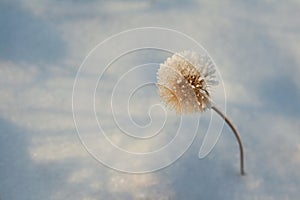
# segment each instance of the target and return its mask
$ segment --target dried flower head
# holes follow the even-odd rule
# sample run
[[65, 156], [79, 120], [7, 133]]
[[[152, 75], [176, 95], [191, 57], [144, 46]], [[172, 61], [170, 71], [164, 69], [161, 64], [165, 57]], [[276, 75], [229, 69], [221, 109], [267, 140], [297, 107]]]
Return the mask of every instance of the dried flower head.
[[208, 56], [189, 51], [183, 51], [185, 52], [175, 54], [169, 58], [162, 64], [161, 64], [157, 74], [158, 82], [158, 93], [166, 105], [174, 109], [179, 113], [183, 113], [202, 112], [209, 108], [213, 110], [222, 117], [232, 130], [238, 142], [240, 150], [240, 169], [241, 175], [245, 175], [244, 166], [244, 160], [243, 145], [239, 133], [233, 124], [223, 112], [214, 105], [212, 105], [211, 94], [211, 86], [219, 84], [216, 80], [214, 63], [212, 61]]
[[177, 53], [170, 57], [162, 64], [161, 64], [157, 74], [158, 78], [158, 92], [161, 98], [166, 105], [174, 109], [179, 113], [184, 113], [201, 112], [205, 110], [211, 106], [211, 86], [219, 84], [216, 80], [215, 71], [215, 67], [211, 59], [207, 55], [203, 55], [193, 52], [189, 51], [185, 51], [180, 53]]

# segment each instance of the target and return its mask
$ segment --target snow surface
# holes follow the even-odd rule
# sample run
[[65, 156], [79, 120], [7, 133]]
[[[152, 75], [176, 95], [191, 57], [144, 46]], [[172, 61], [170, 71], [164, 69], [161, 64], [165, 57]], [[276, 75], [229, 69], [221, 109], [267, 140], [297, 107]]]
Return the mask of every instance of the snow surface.
[[[3, 0], [0, 4], [0, 194], [0, 200], [80, 199], [85, 200], [108, 199], [276, 199], [298, 199], [300, 194], [299, 188], [300, 182], [300, 56], [300, 25], [299, 16], [300, 4], [298, 0], [280, 1], [201, 1], [168, 1], [164, 0], [142, 1], [133, 0], [123, 1], [27, 0], [9, 1]], [[227, 114], [240, 130], [245, 147], [247, 176], [239, 177], [238, 148], [231, 131], [226, 126], [214, 150], [203, 160], [196, 158], [205, 133], [200, 130], [195, 141], [183, 157], [170, 166], [156, 172], [136, 175], [121, 173], [106, 167], [93, 159], [84, 148], [77, 135], [72, 115], [71, 98], [74, 79], [79, 66], [89, 51], [97, 44], [113, 34], [132, 28], [145, 26], [159, 26], [173, 29], [186, 33], [202, 44], [210, 53], [220, 70], [225, 84], [227, 99]], [[105, 115], [106, 107], [99, 116], [99, 120], [105, 124], [105, 128], [115, 134], [119, 133], [114, 124]], [[136, 146], [120, 141], [116, 135], [115, 140], [132, 150], [149, 148], [144, 146]], [[151, 91], [141, 95], [143, 101], [151, 100], [155, 92]], [[134, 116], [144, 116], [143, 106], [137, 109]], [[121, 69], [110, 70], [110, 76], [118, 76]], [[92, 73], [84, 76], [87, 83]], [[85, 124], [89, 126], [89, 112]], [[169, 131], [177, 128], [169, 125]], [[148, 74], [140, 74], [142, 78]], [[108, 96], [111, 91], [106, 90]]]

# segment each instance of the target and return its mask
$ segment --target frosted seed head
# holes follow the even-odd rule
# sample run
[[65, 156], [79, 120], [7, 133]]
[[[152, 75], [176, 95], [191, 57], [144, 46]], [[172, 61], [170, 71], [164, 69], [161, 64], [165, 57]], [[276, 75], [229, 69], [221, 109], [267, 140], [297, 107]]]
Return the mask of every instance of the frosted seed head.
[[179, 53], [177, 53], [170, 57], [162, 64], [161, 64], [157, 74], [158, 76], [158, 92], [163, 102], [168, 106], [174, 109], [179, 113], [189, 113], [194, 112], [203, 111], [210, 107], [211, 102], [211, 98], [210, 89], [212, 85], [216, 85], [218, 83], [215, 77], [215, 73], [214, 64], [208, 56], [199, 54], [194, 52], [186, 51]]

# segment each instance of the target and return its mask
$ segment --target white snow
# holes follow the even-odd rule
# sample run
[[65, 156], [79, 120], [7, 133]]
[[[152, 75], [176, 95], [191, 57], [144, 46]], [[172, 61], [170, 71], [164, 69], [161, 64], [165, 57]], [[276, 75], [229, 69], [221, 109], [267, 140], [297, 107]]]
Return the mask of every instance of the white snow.
[[[299, 78], [300, 52], [299, 41], [300, 27], [299, 14], [300, 4], [296, 1], [233, 1], [229, 2], [201, 1], [128, 1], [55, 1], [21, 0], [20, 2], [6, 1], [0, 3], [0, 23], [3, 28], [0, 32], [0, 200], [81, 199], [87, 200], [110, 199], [234, 199], [299, 199], [300, 169], [300, 85]], [[183, 156], [170, 166], [153, 173], [131, 175], [115, 171], [99, 163], [87, 152], [77, 136], [72, 114], [72, 87], [77, 70], [88, 52], [97, 44], [113, 34], [132, 28], [146, 26], [159, 26], [178, 30], [191, 36], [205, 47], [216, 63], [224, 81], [227, 97], [227, 114], [239, 129], [245, 146], [245, 168], [247, 175], [243, 177], [239, 176], [239, 157], [238, 147], [230, 130], [225, 126], [217, 144], [211, 153], [204, 159], [198, 160], [198, 152], [203, 140], [209, 119], [209, 112], [202, 114], [199, 131], [195, 141]], [[146, 152], [162, 146], [174, 136], [178, 127], [178, 116], [169, 111], [171, 123], [167, 124], [160, 139], [151, 143], [134, 143], [121, 137], [121, 133], [107, 113], [111, 112], [110, 105], [100, 99], [97, 105], [100, 111], [97, 116], [103, 128], [111, 134], [111, 140], [129, 150]], [[161, 108], [148, 113], [146, 108], [158, 102], [154, 86], [133, 100], [133, 107], [139, 108], [131, 118], [138, 124], [144, 125], [151, 122], [155, 125], [143, 132], [143, 136], [151, 135], [164, 120]], [[106, 84], [102, 85], [101, 95], [110, 98], [112, 89], [110, 85], [125, 71], [118, 64], [103, 77]], [[78, 109], [84, 112], [90, 102], [84, 98], [90, 95], [88, 91], [91, 80], [96, 72], [92, 71], [83, 75], [84, 83], [81, 96], [84, 103]], [[151, 56], [146, 53], [137, 58], [125, 60], [122, 65], [139, 63], [151, 60]], [[95, 114], [87, 112], [82, 118], [86, 128], [94, 125]], [[91, 132], [83, 136], [100, 149], [103, 144], [97, 140], [97, 134]], [[152, 72], [154, 78], [156, 71], [146, 71], [134, 79], [126, 79], [135, 82], [149, 78]], [[155, 62], [164, 61], [169, 55], [163, 54]], [[99, 74], [106, 66], [96, 66], [95, 69]], [[116, 152], [107, 152], [114, 159], [118, 159]], [[214, 92], [217, 103], [220, 98], [217, 88]], [[118, 45], [108, 47], [107, 52], [112, 52]], [[128, 88], [130, 83], [123, 82], [121, 87]], [[144, 165], [138, 162], [127, 165]], [[118, 99], [117, 103], [122, 103], [124, 99]], [[125, 41], [130, 44], [136, 41]], [[106, 58], [105, 51], [102, 59]]]

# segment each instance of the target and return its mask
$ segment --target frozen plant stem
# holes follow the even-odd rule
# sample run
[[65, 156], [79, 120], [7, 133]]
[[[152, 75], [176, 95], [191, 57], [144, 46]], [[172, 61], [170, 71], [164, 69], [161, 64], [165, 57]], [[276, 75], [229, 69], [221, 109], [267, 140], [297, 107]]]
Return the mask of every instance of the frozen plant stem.
[[[214, 63], [208, 55], [190, 51], [184, 51], [180, 53], [177, 53], [166, 59], [164, 63], [160, 64], [160, 67], [157, 73], [158, 86], [158, 93], [166, 105], [168, 105], [179, 113], [185, 114], [199, 112], [203, 112], [212, 105], [212, 101], [210, 93], [211, 87], [218, 84], [215, 73], [216, 71]], [[241, 175], [245, 175], [244, 168], [244, 163], [243, 146], [238, 132], [229, 119], [217, 107], [213, 106], [211, 108], [219, 114], [223, 118], [233, 131], [238, 142], [240, 150], [240, 169]]]
[[218, 108], [214, 106], [210, 107], [215, 111], [222, 117], [232, 130], [238, 142], [240, 151], [240, 171], [241, 175], [245, 175], [244, 166], [244, 156], [243, 145], [239, 134], [237, 130], [229, 119], [225, 116], [223, 112], [218, 109]]

